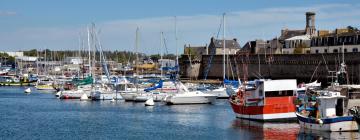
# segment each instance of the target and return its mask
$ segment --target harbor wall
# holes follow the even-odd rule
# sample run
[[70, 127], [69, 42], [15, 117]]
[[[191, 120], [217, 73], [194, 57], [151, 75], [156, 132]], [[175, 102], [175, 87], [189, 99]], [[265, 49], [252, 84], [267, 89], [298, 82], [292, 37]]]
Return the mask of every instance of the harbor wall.
[[[262, 55], [264, 54], [256, 55], [244, 55], [238, 54], [228, 56], [226, 68], [226, 77], [231, 79], [239, 77], [243, 79], [245, 73], [248, 79], [264, 78], [279, 79], [298, 79], [298, 82], [308, 82], [316, 80], [320, 81], [324, 83], [328, 83], [332, 81], [329, 71], [338, 71], [340, 64], [342, 61], [342, 54], [334, 53], [330, 53], [328, 54], [284, 54]], [[223, 75], [223, 55], [214, 55], [210, 64], [209, 61], [210, 55], [203, 55], [201, 61], [191, 63], [199, 63], [200, 65], [197, 79], [204, 79], [205, 68], [209, 65], [211, 65], [207, 79], [222, 79]], [[345, 53], [344, 58], [347, 68], [349, 82], [355, 84], [359, 84], [360, 74], [360, 53]], [[190, 75], [188, 70], [190, 62], [185, 56], [180, 61], [181, 78], [188, 78], [187, 75]]]

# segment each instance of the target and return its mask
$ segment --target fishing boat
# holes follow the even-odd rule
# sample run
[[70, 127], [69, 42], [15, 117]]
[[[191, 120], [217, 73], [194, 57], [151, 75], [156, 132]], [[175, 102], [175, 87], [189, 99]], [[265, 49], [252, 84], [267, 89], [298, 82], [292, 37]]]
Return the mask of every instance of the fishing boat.
[[[250, 82], [245, 82], [240, 87], [238, 92], [232, 91], [229, 93], [233, 93], [229, 99], [229, 102], [237, 118], [253, 120], [260, 121], [281, 121], [296, 120], [295, 110], [295, 106], [293, 102], [295, 98], [295, 94], [297, 89], [297, 81], [292, 79], [288, 79], [284, 80], [257, 80]], [[228, 90], [232, 90], [230, 87]]]
[[178, 92], [167, 95], [164, 99], [164, 101], [168, 104], [172, 105], [179, 104], [209, 104], [214, 103], [214, 102], [217, 97], [217, 95], [204, 93], [200, 91], [189, 91], [186, 86], [185, 86], [180, 82], [176, 83], [179, 87]]
[[325, 131], [355, 131], [359, 129], [358, 124], [354, 115], [359, 114], [359, 107], [353, 107], [348, 110], [346, 108], [346, 104], [344, 103], [346, 100], [346, 96], [342, 96], [339, 91], [323, 90], [319, 90], [321, 91], [316, 91], [315, 95], [320, 95], [317, 96], [315, 101], [306, 102], [300, 107], [296, 113], [300, 126], [305, 129], [309, 129]]

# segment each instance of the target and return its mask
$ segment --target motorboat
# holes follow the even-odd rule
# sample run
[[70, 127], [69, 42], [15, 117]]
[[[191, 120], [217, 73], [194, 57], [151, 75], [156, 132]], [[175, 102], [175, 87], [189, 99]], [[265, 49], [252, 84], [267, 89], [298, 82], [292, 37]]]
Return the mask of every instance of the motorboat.
[[[237, 118], [244, 119], [260, 121], [289, 121], [296, 120], [295, 109], [294, 101], [297, 88], [297, 81], [294, 79], [274, 80], [270, 80], [260, 79], [262, 80], [248, 81], [250, 82], [245, 81], [239, 88], [238, 92], [232, 91], [229, 93], [233, 93], [229, 99], [229, 102]], [[229, 87], [228, 90], [232, 90]]]
[[172, 93], [164, 98], [164, 101], [168, 104], [174, 104], [172, 105], [179, 104], [209, 104], [214, 103], [214, 102], [217, 97], [217, 95], [204, 93], [200, 91], [190, 91], [180, 82], [177, 83], [179, 90], [178, 88], [178, 92], [174, 93]]

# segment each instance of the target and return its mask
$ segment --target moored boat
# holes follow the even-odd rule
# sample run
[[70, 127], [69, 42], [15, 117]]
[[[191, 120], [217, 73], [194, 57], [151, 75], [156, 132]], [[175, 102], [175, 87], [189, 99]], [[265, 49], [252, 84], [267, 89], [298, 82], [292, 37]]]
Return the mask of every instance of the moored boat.
[[291, 80], [256, 80], [253, 82], [246, 82], [240, 87], [238, 92], [230, 97], [229, 101], [234, 112], [237, 118], [253, 120], [260, 121], [287, 121], [296, 120], [294, 100], [297, 87], [296, 80], [289, 79]]
[[336, 91], [322, 90], [316, 92], [317, 96], [315, 101], [303, 103], [301, 107], [296, 114], [299, 121], [300, 126], [306, 129], [309, 129], [325, 131], [355, 131], [359, 129], [358, 124], [354, 115], [359, 113], [358, 107], [352, 107], [348, 111], [345, 104], [346, 96], [342, 96], [340, 92]]
[[207, 94], [200, 91], [190, 91], [180, 82], [178, 82], [179, 87], [179, 91], [177, 93], [173, 93], [165, 97], [164, 100], [167, 104], [210, 104], [214, 102], [216, 100], [217, 96], [213, 94]]

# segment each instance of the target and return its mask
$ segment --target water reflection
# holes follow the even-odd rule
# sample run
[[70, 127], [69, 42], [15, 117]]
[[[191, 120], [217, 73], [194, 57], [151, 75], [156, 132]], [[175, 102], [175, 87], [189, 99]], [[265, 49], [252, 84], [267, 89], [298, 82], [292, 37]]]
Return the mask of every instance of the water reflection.
[[298, 139], [301, 140], [310, 140], [317, 139], [321, 140], [322, 139], [359, 139], [360, 137], [360, 133], [358, 132], [333, 132], [321, 131], [305, 129], [300, 129], [300, 131], [298, 135]]
[[[247, 133], [255, 135], [251, 137], [258, 139], [277, 139], [275, 140], [284, 139], [296, 139], [300, 129], [298, 124], [296, 123], [267, 123], [251, 121], [247, 120], [237, 119], [233, 121], [232, 126], [235, 129], [242, 133]], [[244, 131], [246, 132], [242, 132], [240, 131]]]

